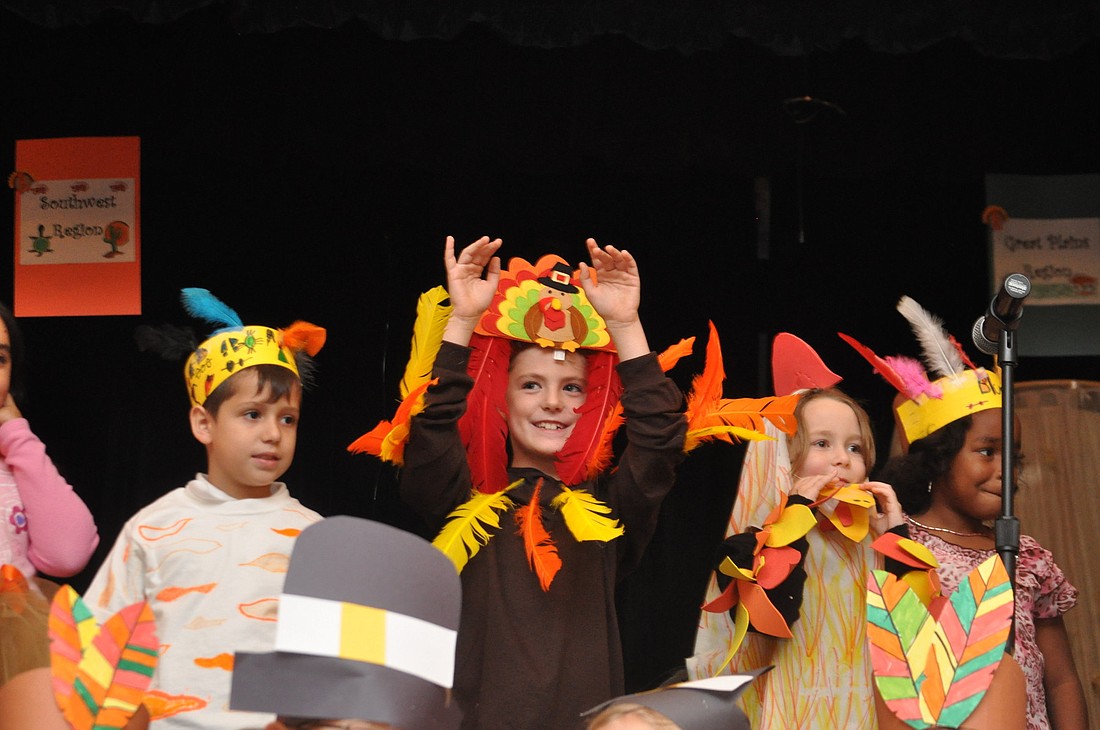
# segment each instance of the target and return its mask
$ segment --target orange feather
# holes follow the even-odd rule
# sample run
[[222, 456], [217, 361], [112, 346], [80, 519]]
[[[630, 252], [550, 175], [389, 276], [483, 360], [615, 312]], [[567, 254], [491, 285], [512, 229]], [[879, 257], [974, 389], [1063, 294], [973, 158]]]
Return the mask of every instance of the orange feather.
[[692, 337], [680, 340], [677, 344], [671, 346], [658, 355], [658, 362], [663, 372], [667, 372], [678, 363], [680, 359], [688, 355], [692, 354], [695, 337]]
[[304, 351], [312, 357], [318, 353], [325, 343], [327, 334], [325, 329], [304, 321], [296, 321], [283, 331], [283, 344], [293, 351]]
[[[347, 450], [352, 453], [368, 453], [400, 466], [403, 462], [403, 449], [407, 441], [411, 418], [424, 409], [424, 396], [428, 387], [436, 383], [439, 379], [433, 379], [414, 388], [400, 403], [392, 421], [382, 421], [373, 429], [348, 445]], [[394, 438], [391, 434], [396, 434], [399, 438]]]
[[532, 493], [529, 504], [516, 510], [515, 519], [522, 537], [529, 564], [538, 577], [543, 591], [548, 591], [562, 563], [552, 539], [543, 525], [539, 500], [543, 481], [540, 477]]

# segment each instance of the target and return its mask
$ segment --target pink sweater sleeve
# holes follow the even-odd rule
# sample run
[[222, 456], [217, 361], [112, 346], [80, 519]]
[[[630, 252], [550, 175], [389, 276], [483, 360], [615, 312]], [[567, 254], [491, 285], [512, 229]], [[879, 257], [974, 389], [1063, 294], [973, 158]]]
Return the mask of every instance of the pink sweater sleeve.
[[28, 557], [36, 569], [50, 576], [67, 577], [76, 574], [85, 567], [100, 539], [90, 510], [59, 473], [46, 453], [45, 445], [32, 433], [26, 419], [18, 418], [0, 424], [0, 453], [12, 473], [24, 507], [30, 539]]

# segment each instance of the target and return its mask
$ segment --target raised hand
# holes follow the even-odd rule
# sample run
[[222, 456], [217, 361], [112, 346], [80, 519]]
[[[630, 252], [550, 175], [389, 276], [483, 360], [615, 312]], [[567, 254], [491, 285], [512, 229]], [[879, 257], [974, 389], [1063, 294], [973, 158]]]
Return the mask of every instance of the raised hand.
[[453, 309], [444, 333], [445, 340], [462, 345], [468, 344], [478, 320], [491, 303], [498, 286], [500, 274], [500, 259], [495, 254], [502, 242], [500, 238], [491, 240], [485, 235], [465, 248], [456, 256], [453, 237], [447, 236], [445, 245], [444, 260], [447, 276], [447, 288]]
[[[579, 279], [589, 301], [605, 321], [620, 359], [624, 361], [647, 354], [650, 349], [638, 315], [641, 288], [638, 267], [634, 258], [627, 250], [621, 250], [609, 245], [602, 248], [590, 237], [586, 243], [592, 262], [590, 266], [581, 261]], [[594, 269], [596, 276], [591, 276]]]
[[630, 324], [637, 320], [640, 301], [640, 278], [636, 261], [628, 251], [618, 249], [610, 245], [600, 248], [594, 239], [588, 238], [586, 243], [592, 262], [590, 267], [598, 273], [594, 281], [587, 263], [580, 263], [580, 280], [588, 299], [610, 327]]

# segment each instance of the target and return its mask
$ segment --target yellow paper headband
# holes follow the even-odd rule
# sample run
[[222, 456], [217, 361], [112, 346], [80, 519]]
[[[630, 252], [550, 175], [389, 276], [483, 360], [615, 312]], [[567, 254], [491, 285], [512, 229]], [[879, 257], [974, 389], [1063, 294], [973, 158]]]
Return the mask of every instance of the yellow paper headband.
[[190, 401], [193, 406], [201, 406], [222, 383], [234, 374], [245, 368], [268, 364], [283, 367], [301, 377], [296, 361], [296, 353], [304, 351], [312, 357], [323, 347], [327, 332], [322, 328], [307, 322], [296, 322], [284, 330], [262, 325], [243, 325], [236, 313], [206, 290], [192, 288], [183, 290], [182, 297], [185, 308], [194, 316], [225, 326], [199, 345], [187, 360], [184, 370]]
[[923, 393], [916, 398], [903, 401], [895, 409], [901, 426], [909, 443], [916, 441], [963, 417], [985, 410], [1002, 407], [1001, 382], [996, 373], [979, 369], [965, 371], [957, 376], [948, 376], [932, 382], [942, 389], [942, 397], [936, 398]]

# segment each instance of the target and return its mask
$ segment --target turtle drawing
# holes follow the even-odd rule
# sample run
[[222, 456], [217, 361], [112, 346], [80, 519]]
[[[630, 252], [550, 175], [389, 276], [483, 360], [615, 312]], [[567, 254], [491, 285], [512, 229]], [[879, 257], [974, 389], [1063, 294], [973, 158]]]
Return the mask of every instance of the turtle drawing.
[[45, 226], [41, 224], [38, 227], [38, 236], [28, 236], [32, 241], [31, 247], [28, 251], [36, 254], [39, 258], [45, 253], [53, 252], [49, 244], [52, 237], [45, 235]]

